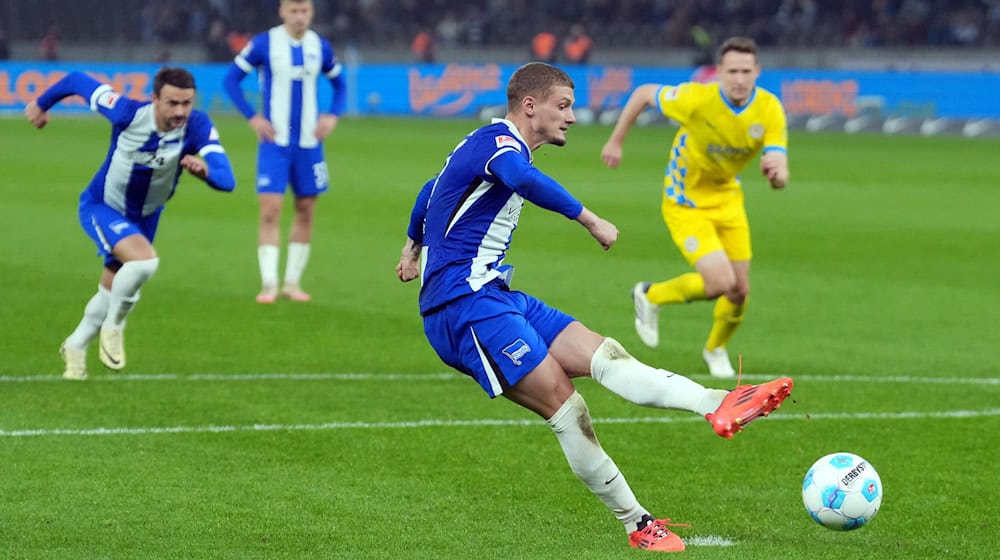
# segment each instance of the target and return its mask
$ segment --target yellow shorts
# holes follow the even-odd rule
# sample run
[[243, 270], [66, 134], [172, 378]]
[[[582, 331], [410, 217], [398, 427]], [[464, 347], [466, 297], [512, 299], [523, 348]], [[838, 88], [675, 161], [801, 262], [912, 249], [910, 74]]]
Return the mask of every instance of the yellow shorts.
[[742, 191], [737, 191], [738, 195], [733, 197], [721, 206], [709, 208], [692, 208], [678, 205], [664, 195], [660, 210], [673, 240], [689, 264], [693, 265], [706, 254], [723, 249], [731, 261], [750, 261], [752, 254], [749, 224], [744, 204]]

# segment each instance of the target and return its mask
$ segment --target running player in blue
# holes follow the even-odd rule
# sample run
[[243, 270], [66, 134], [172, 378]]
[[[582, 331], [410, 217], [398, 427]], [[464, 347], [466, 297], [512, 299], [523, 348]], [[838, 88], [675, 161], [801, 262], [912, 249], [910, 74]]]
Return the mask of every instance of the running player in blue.
[[786, 377], [757, 386], [745, 384], [730, 392], [708, 388], [680, 375], [636, 361], [617, 341], [594, 332], [570, 316], [532, 296], [510, 288], [511, 268], [503, 263], [525, 200], [579, 222], [604, 249], [610, 248], [618, 238], [618, 228], [586, 208], [564, 188], [532, 165], [532, 151], [544, 144], [565, 145], [567, 129], [574, 123], [574, 83], [563, 71], [544, 63], [530, 63], [515, 71], [507, 85], [508, 115], [468, 134], [448, 156], [439, 174], [424, 185], [414, 205], [406, 239], [396, 271], [400, 281], [422, 278], [419, 302], [427, 338], [444, 363], [475, 379], [490, 398], [501, 395], [541, 416], [549, 423], [574, 473], [614, 514], [625, 527], [631, 546], [658, 551], [683, 551], [685, 543], [669, 529], [669, 519], [656, 519], [637, 501], [624, 476], [596, 439], [586, 403], [570, 379], [590, 376], [601, 385], [629, 401], [644, 406], [685, 410], [705, 416], [718, 435], [728, 438], [754, 420], [775, 410], [790, 393], [793, 381]]
[[[329, 174], [321, 143], [335, 128], [346, 103], [346, 89], [342, 69], [329, 42], [310, 29], [314, 13], [312, 0], [279, 0], [279, 14], [283, 23], [255, 37], [234, 60], [224, 80], [225, 89], [232, 100], [246, 118], [260, 141], [257, 165], [257, 188], [260, 210], [258, 252], [262, 289], [256, 300], [260, 303], [273, 303], [278, 296], [278, 273], [281, 238], [279, 224], [284, 193], [290, 182], [295, 197], [295, 214], [289, 237], [285, 274], [280, 294], [294, 301], [310, 301], [310, 296], [300, 288], [301, 277], [309, 258], [316, 197], [328, 190]], [[239, 84], [254, 68], [259, 72], [264, 113], [258, 113], [246, 100]], [[328, 78], [333, 87], [333, 95], [327, 106], [320, 108], [317, 93], [320, 74]]]
[[48, 110], [62, 99], [74, 95], [82, 97], [94, 111], [106, 117], [112, 124], [111, 144], [104, 162], [80, 197], [79, 222], [104, 257], [104, 268], [97, 292], [86, 305], [83, 318], [73, 333], [63, 342], [60, 352], [65, 362], [64, 378], [86, 380], [86, 350], [90, 342], [100, 334], [100, 359], [109, 369], [120, 370], [125, 366], [124, 336], [125, 320], [139, 298], [141, 288], [155, 273], [160, 260], [152, 245], [164, 203], [173, 196], [183, 169], [215, 189], [228, 192], [235, 188], [235, 178], [217, 132], [207, 114], [192, 108], [196, 92], [194, 77], [183, 68], [163, 68], [155, 74], [152, 101], [138, 101], [123, 97], [109, 86], [79, 72], [69, 73], [26, 106], [25, 115], [36, 128], [43, 128], [49, 121]]

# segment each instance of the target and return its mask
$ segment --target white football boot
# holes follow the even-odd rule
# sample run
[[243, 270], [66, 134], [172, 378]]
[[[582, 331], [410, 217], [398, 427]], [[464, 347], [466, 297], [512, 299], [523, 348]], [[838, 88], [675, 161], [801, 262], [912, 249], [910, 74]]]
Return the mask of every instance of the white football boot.
[[100, 332], [100, 359], [105, 366], [114, 370], [120, 370], [124, 368], [125, 364], [124, 338], [123, 329], [104, 329], [102, 328]]
[[657, 347], [659, 343], [658, 324], [658, 318], [659, 306], [650, 302], [647, 297], [646, 292], [649, 287], [649, 282], [638, 282], [633, 289], [633, 299], [635, 311], [635, 328], [638, 335], [644, 344], [650, 347]]
[[86, 362], [86, 349], [79, 350], [67, 348], [65, 342], [60, 347], [60, 355], [65, 363], [65, 369], [63, 375], [65, 379], [81, 381], [87, 379]]
[[712, 350], [703, 349], [703, 358], [707, 365], [710, 373], [712, 377], [725, 378], [734, 377], [735, 371], [731, 364], [728, 353], [724, 347], [719, 347]]

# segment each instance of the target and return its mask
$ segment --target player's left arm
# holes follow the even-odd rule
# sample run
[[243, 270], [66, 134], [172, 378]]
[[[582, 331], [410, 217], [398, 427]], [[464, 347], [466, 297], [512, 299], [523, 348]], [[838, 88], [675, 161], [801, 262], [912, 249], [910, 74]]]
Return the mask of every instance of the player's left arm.
[[317, 140], [323, 140], [335, 129], [339, 121], [339, 117], [346, 106], [346, 81], [344, 77], [343, 66], [336, 57], [328, 42], [323, 41], [323, 61], [322, 71], [330, 82], [333, 90], [328, 112], [320, 114], [314, 134]]
[[787, 153], [787, 129], [785, 113], [779, 101], [775, 98], [771, 109], [768, 113], [766, 119], [763, 153], [760, 162], [760, 168], [762, 173], [768, 180], [773, 189], [783, 189], [786, 185], [790, 176]]
[[420, 272], [420, 258], [422, 247], [424, 220], [426, 215], [428, 202], [437, 179], [436, 177], [426, 182], [418, 194], [411, 212], [410, 222], [408, 227], [407, 238], [402, 250], [399, 262], [396, 267], [397, 277], [404, 282], [408, 282], [418, 277]]
[[207, 116], [200, 112], [193, 112], [188, 126], [192, 137], [192, 145], [197, 155], [190, 153], [184, 156], [180, 163], [181, 167], [200, 179], [214, 189], [226, 192], [234, 191], [236, 185], [235, 176], [230, 162], [219, 140], [219, 134]]
[[773, 189], [781, 189], [785, 187], [789, 179], [789, 172], [787, 154], [786, 150], [776, 149], [769, 151], [765, 151], [761, 157], [760, 165], [761, 171], [768, 180]]

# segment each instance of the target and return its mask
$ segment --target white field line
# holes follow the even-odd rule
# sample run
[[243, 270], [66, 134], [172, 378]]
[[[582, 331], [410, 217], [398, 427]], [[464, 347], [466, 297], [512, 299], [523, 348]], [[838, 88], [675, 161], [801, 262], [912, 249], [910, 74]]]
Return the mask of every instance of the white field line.
[[[242, 381], [322, 380], [343, 381], [449, 381], [467, 379], [463, 375], [452, 373], [409, 374], [399, 373], [276, 373], [242, 374], [201, 373], [189, 374], [115, 374], [103, 372], [92, 376], [86, 382], [149, 381], [219, 381], [223, 382]], [[930, 384], [991, 385], [1000, 386], [1000, 378], [897, 376], [837, 375], [805, 375], [791, 375], [798, 382], [849, 383]], [[64, 382], [59, 374], [25, 376], [0, 376], [0, 383]], [[752, 381], [763, 381], [775, 378], [779, 374], [744, 374], [741, 379]], [[686, 375], [692, 379], [720, 381], [705, 374]]]
[[724, 537], [712, 535], [707, 536], [700, 536], [684, 537], [683, 540], [686, 545], [691, 546], [711, 546], [728, 547], [737, 544], [733, 541]]
[[[543, 421], [531, 419], [481, 419], [459, 420], [426, 419], [409, 421], [371, 422], [358, 421], [311, 424], [261, 424], [217, 426], [127, 427], [103, 427], [84, 429], [46, 429], [0, 430], [0, 438], [52, 436], [99, 436], [201, 433], [267, 432], [282, 431], [322, 431], [352, 429], [377, 430], [468, 427], [525, 427], [546, 425]], [[867, 412], [845, 413], [777, 414], [769, 417], [768, 421], [835, 420], [872, 420], [953, 419], [970, 419], [1000, 416], [1000, 408], [980, 410], [962, 410], [919, 412]], [[661, 417], [615, 418], [593, 418], [594, 424], [662, 424], [696, 422], [705, 422], [700, 416], [665, 416]]]

